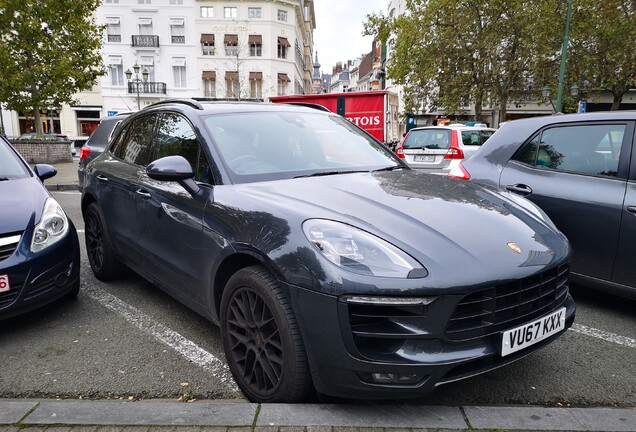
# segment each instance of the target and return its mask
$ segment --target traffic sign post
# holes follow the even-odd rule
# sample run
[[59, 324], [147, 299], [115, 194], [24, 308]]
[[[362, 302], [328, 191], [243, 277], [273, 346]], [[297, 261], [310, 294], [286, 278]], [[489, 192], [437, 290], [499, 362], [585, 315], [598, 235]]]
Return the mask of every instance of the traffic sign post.
[[107, 116], [114, 116], [118, 114], [118, 111], [107, 111]]
[[578, 113], [585, 113], [586, 111], [586, 101], [579, 101], [578, 104]]

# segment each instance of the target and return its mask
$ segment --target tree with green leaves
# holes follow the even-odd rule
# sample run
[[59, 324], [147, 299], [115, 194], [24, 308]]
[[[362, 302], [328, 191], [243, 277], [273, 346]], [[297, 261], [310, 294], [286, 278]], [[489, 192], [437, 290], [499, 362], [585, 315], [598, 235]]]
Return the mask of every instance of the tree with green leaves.
[[505, 118], [508, 103], [521, 104], [540, 94], [541, 87], [536, 86], [531, 72], [536, 69], [535, 58], [550, 58], [559, 48], [558, 29], [562, 29], [560, 13], [555, 13], [559, 8], [557, 0], [536, 1], [530, 0], [407, 0], [408, 14], [392, 18], [376, 14], [368, 15], [364, 33], [386, 40], [394, 36], [393, 51], [387, 67], [387, 76], [405, 87], [407, 110], [417, 109], [421, 104], [434, 108], [444, 108], [448, 114], [460, 113], [462, 107], [473, 105], [477, 119], [481, 119], [482, 106], [488, 101], [499, 109], [499, 118]]
[[0, 0], [0, 85], [0, 102], [5, 102], [7, 109], [26, 112], [32, 110], [38, 136], [43, 137], [42, 123], [40, 119], [40, 108], [57, 107], [73, 101], [73, 94], [91, 88], [98, 77], [105, 73], [100, 52], [102, 36], [102, 27], [96, 24], [94, 13], [102, 1], [96, 0]]
[[636, 1], [632, 0], [577, 0], [573, 9], [572, 28], [568, 58], [568, 67], [570, 71], [570, 85], [576, 83], [580, 88], [583, 96], [594, 98], [603, 90], [610, 91], [613, 97], [612, 110], [618, 110], [624, 94], [629, 90], [636, 87], [636, 6]]

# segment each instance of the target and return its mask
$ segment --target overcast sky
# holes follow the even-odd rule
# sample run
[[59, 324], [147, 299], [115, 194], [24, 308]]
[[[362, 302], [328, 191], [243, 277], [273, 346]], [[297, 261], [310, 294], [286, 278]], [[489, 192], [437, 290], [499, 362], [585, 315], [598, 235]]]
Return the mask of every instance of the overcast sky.
[[318, 59], [323, 73], [331, 73], [334, 65], [339, 61], [343, 62], [354, 59], [371, 51], [372, 45], [372, 38], [367, 36], [362, 37], [363, 23], [367, 14], [382, 11], [385, 15], [389, 0], [314, 0], [314, 8], [316, 19], [316, 28], [314, 32], [314, 51], [318, 51]]

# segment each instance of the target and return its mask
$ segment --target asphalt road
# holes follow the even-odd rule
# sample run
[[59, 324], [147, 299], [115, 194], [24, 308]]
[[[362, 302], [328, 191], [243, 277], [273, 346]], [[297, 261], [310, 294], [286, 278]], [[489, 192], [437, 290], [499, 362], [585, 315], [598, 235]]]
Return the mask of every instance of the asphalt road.
[[[242, 399], [227, 369], [218, 328], [132, 273], [114, 282], [104, 283], [93, 278], [84, 250], [82, 256], [82, 289], [76, 301], [59, 303], [45, 309], [0, 324], [0, 398], [45, 397], [100, 399]], [[527, 404], [553, 406], [603, 406], [636, 407], [636, 302], [573, 286], [573, 292], [578, 308], [575, 327], [550, 346], [511, 365], [481, 376], [443, 386], [428, 396], [404, 402], [411, 404], [470, 405]], [[84, 227], [79, 208], [79, 192], [55, 192], [55, 196], [76, 224], [83, 248]], [[386, 401], [394, 404], [402, 401]]]

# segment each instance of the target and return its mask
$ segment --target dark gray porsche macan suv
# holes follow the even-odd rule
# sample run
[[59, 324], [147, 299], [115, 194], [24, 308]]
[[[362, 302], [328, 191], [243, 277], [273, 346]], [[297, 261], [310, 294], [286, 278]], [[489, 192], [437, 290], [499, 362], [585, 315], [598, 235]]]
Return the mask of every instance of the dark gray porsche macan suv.
[[116, 277], [126, 265], [195, 311], [220, 325], [227, 361], [237, 383], [251, 402], [304, 401], [311, 392], [350, 398], [390, 398], [419, 396], [439, 385], [488, 371], [516, 360], [555, 340], [574, 322], [575, 305], [568, 292], [570, 245], [539, 208], [515, 194], [413, 171], [384, 146], [340, 116], [307, 107], [259, 103], [202, 103], [192, 100], [174, 100], [151, 105], [125, 119], [106, 151], [87, 165], [82, 200], [88, 257], [95, 276], [104, 280]]

